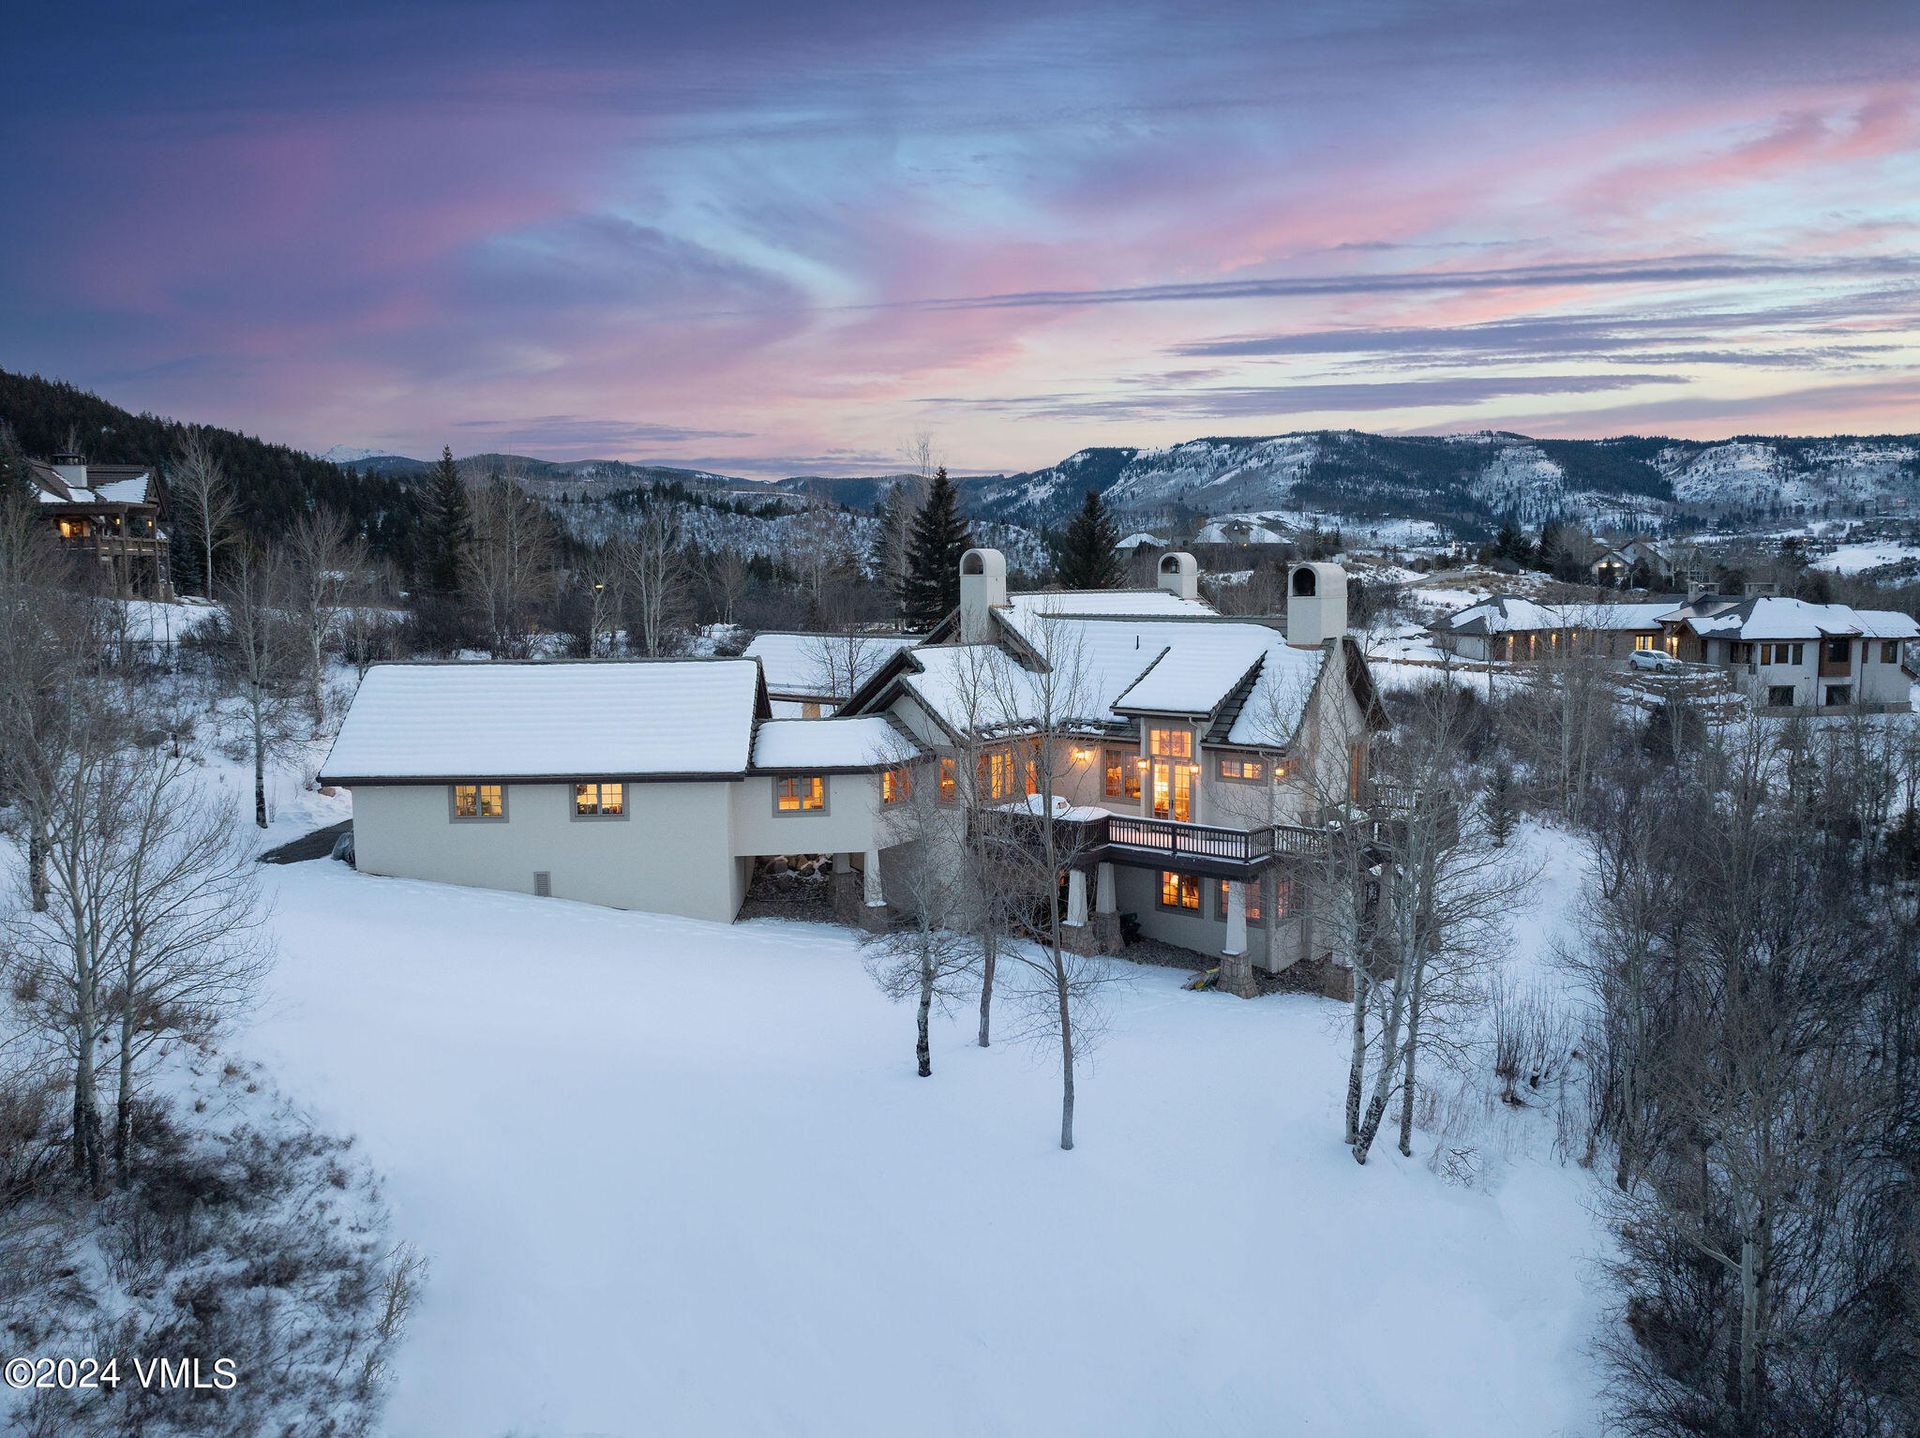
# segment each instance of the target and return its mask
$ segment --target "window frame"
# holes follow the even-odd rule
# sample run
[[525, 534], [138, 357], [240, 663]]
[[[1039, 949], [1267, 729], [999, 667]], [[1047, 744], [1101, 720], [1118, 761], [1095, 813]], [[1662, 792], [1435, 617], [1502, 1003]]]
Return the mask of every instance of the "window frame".
[[[1199, 875], [1176, 871], [1162, 870], [1159, 874], [1159, 881], [1156, 891], [1156, 907], [1165, 912], [1190, 914], [1196, 917], [1204, 917], [1204, 900]], [[1177, 902], [1169, 903], [1166, 898], [1169, 880], [1174, 881], [1173, 887]], [[1190, 885], [1194, 903], [1185, 903], [1185, 897]]]
[[945, 804], [953, 804], [958, 802], [959, 798], [957, 790], [957, 758], [953, 756], [940, 756], [939, 761], [936, 795], [939, 802]]
[[905, 802], [912, 796], [913, 778], [910, 764], [903, 763], [880, 770], [880, 800], [883, 807], [893, 807]]
[[[505, 823], [509, 818], [508, 785], [503, 781], [486, 781], [475, 779], [450, 783], [447, 787], [448, 810], [450, 822], [460, 824]], [[475, 813], [470, 816], [459, 813], [459, 790], [469, 787], [475, 791]], [[487, 789], [498, 790], [499, 814], [487, 814], [479, 812], [484, 794]]]
[[[1822, 707], [1850, 707], [1855, 703], [1853, 682], [1831, 683], [1823, 685], [1822, 696]], [[1844, 697], [1835, 699], [1835, 691], [1845, 691]]]
[[1888, 639], [1882, 641], [1881, 663], [1899, 663], [1899, 646], [1897, 640]]
[[[1794, 707], [1796, 686], [1790, 684], [1786, 685], [1768, 685], [1768, 707], [1778, 708], [1783, 707]], [[1784, 701], [1779, 701], [1778, 696], [1783, 690], [1787, 696]]]
[[[1247, 903], [1246, 922], [1249, 927], [1265, 928], [1266, 924], [1262, 899], [1264, 884], [1258, 881], [1239, 881], [1244, 883], [1247, 890]], [[1218, 920], [1223, 923], [1227, 922], [1229, 899], [1226, 886], [1235, 880], [1216, 879], [1215, 897]]]
[[[1143, 765], [1138, 750], [1108, 746], [1103, 750], [1102, 769], [1102, 788], [1104, 797], [1128, 800], [1138, 803], [1143, 795]], [[1119, 777], [1119, 788], [1117, 792], [1111, 785], [1116, 772]]]
[[[1148, 758], [1153, 759], [1179, 759], [1191, 762], [1193, 758], [1193, 730], [1183, 727], [1150, 727], [1148, 733]], [[1169, 742], [1166, 748], [1159, 747], [1163, 735]]]
[[[791, 818], [826, 815], [829, 811], [830, 795], [829, 775], [822, 773], [802, 773], [773, 775], [771, 786], [772, 811], [775, 817]], [[796, 788], [794, 796], [801, 801], [793, 808], [783, 807], [781, 803], [784, 787], [803, 784], [818, 785], [820, 803], [810, 807], [806, 804], [804, 795]]]
[[[1266, 782], [1269, 776], [1269, 767], [1265, 759], [1241, 756], [1219, 755], [1216, 759], [1215, 778], [1224, 782], [1243, 784], [1257, 784]], [[1236, 773], [1226, 772], [1229, 765], [1237, 766], [1242, 772]], [[1248, 773], [1249, 768], [1256, 772]]]
[[[599, 778], [574, 780], [569, 806], [570, 818], [578, 822], [618, 822], [626, 820], [631, 814], [633, 785], [622, 779]], [[615, 813], [604, 812], [603, 791], [608, 785], [620, 790], [620, 810]], [[585, 813], [579, 808], [580, 790], [590, 786], [595, 790], [595, 809]]]

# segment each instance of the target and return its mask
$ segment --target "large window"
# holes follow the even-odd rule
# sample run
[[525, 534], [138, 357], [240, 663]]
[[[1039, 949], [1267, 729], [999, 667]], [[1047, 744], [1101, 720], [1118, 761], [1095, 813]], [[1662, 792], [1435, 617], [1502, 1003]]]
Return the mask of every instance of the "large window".
[[826, 783], [823, 775], [796, 775], [776, 779], [774, 791], [774, 805], [776, 814], [787, 814], [809, 812], [823, 812], [826, 808]]
[[1633, 649], [1641, 651], [1654, 650], [1660, 646], [1660, 635], [1645, 633], [1633, 635]]
[[1199, 880], [1195, 875], [1162, 870], [1160, 887], [1159, 906], [1164, 909], [1181, 910], [1198, 913], [1201, 907]]
[[1150, 752], [1154, 757], [1179, 758], [1192, 758], [1192, 733], [1187, 730], [1152, 729], [1149, 736]]
[[1825, 662], [1836, 664], [1844, 664], [1850, 661], [1851, 641], [1844, 638], [1828, 638], [1823, 641]]
[[1899, 659], [1899, 647], [1897, 641], [1887, 640], [1882, 643], [1882, 661], [1886, 663], [1896, 663]]
[[902, 765], [882, 771], [881, 778], [882, 802], [889, 805], [901, 802], [909, 797], [911, 789], [911, 775], [908, 766]]
[[1139, 800], [1142, 791], [1141, 776], [1142, 763], [1132, 750], [1110, 748], [1104, 752], [1104, 792], [1107, 797]]
[[1768, 705], [1775, 708], [1790, 707], [1794, 704], [1795, 696], [1794, 685], [1776, 685], [1768, 687]]
[[579, 818], [624, 818], [626, 814], [625, 786], [622, 781], [578, 781], [574, 787], [574, 817]]
[[1759, 661], [1762, 665], [1797, 665], [1803, 663], [1804, 647], [1802, 643], [1761, 643], [1759, 647], [1760, 656]]
[[456, 820], [504, 820], [506, 816], [504, 787], [498, 783], [455, 783], [452, 793], [452, 817]]
[[[1248, 924], [1260, 924], [1265, 920], [1261, 897], [1261, 886], [1257, 881], [1245, 884], [1245, 916]], [[1229, 880], [1219, 880], [1217, 886], [1217, 911], [1221, 922], [1226, 921], [1229, 911]]]
[[1256, 759], [1221, 757], [1218, 762], [1218, 774], [1221, 779], [1238, 782], [1258, 782], [1266, 776], [1266, 767], [1263, 761]]
[[957, 794], [956, 761], [952, 756], [939, 759], [938, 796], [941, 802], [948, 803], [956, 802]]

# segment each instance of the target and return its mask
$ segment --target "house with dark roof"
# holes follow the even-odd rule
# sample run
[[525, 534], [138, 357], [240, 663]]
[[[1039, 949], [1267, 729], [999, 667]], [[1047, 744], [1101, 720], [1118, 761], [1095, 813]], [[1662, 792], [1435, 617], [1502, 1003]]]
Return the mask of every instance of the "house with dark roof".
[[152, 466], [91, 464], [73, 454], [61, 453], [48, 462], [33, 461], [28, 465], [39, 509], [64, 550], [80, 561], [82, 575], [96, 581], [106, 593], [167, 599], [172, 597], [167, 533], [161, 525], [163, 491]]

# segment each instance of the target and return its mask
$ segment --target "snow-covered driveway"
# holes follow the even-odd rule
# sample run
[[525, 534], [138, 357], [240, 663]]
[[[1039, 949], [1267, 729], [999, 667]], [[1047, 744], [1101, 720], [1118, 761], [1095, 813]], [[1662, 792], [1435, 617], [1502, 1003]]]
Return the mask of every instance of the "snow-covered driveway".
[[966, 1045], [967, 1017], [936, 1027], [933, 1079], [913, 1076], [911, 1015], [880, 1000], [840, 930], [762, 922], [732, 928], [355, 874], [321, 861], [277, 870], [281, 963], [261, 1011], [239, 1042], [325, 1122], [357, 1133], [389, 1180], [397, 1230], [429, 1255], [433, 1272], [400, 1362], [388, 1427], [396, 1435], [1076, 1434], [1547, 1435], [1588, 1432], [1592, 1311], [1579, 1254], [1593, 1246], [1579, 1172], [1525, 1161], [1505, 1168], [1492, 1194], [1450, 1187], [1389, 1150], [1361, 1171], [1339, 1143], [1340, 1008], [1308, 997], [1246, 1001], [1180, 991], [1178, 974], [1144, 968], [1113, 1000], [1113, 1028], [1082, 1081], [1076, 1153], [1058, 1152], [1055, 1075], [1042, 1056]]

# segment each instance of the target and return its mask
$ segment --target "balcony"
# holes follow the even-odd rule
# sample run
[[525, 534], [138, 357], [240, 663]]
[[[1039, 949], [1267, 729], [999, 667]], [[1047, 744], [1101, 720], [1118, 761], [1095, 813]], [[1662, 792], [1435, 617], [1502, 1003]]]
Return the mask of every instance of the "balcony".
[[1285, 824], [1246, 830], [1124, 815], [1110, 815], [1081, 824], [1080, 844], [1095, 857], [1107, 861], [1156, 868], [1172, 868], [1220, 877], [1245, 878], [1263, 869], [1277, 858], [1317, 858], [1327, 853], [1327, 835], [1323, 830]]

